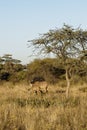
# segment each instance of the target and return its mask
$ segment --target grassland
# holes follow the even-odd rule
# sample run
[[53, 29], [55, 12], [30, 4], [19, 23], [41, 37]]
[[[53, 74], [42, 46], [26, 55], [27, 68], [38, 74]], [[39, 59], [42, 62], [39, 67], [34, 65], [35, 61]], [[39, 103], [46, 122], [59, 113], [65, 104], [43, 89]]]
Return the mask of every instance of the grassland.
[[62, 87], [62, 88], [58, 85], [52, 86], [54, 85], [49, 86], [49, 92], [46, 94], [40, 95], [35, 95], [32, 91], [30, 94], [27, 90], [29, 86], [24, 84], [21, 84], [13, 85], [10, 83], [5, 83], [1, 85], [0, 86], [0, 130], [87, 130], [87, 84], [71, 86], [70, 95], [68, 99], [65, 96], [65, 87]]

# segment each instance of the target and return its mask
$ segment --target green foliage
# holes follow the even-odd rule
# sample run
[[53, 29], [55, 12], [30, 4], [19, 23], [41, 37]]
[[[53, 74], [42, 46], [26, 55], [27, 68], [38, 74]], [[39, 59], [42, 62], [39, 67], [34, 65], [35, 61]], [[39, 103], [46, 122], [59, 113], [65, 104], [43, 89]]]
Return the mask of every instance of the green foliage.
[[8, 81], [10, 76], [10, 73], [2, 69], [0, 73], [0, 80], [3, 80]]
[[13, 59], [11, 54], [5, 54], [4, 56], [0, 57], [0, 80], [3, 81], [1, 80], [10, 81], [14, 83], [24, 80], [26, 77], [26, 73], [25, 75], [26, 71], [24, 71], [25, 67], [24, 65], [20, 64], [20, 60], [14, 59]]
[[31, 79], [35, 77], [42, 77], [48, 82], [52, 83], [56, 83], [58, 79], [58, 77], [64, 74], [65, 72], [66, 71], [62, 68], [59, 68], [56, 66], [55, 65], [57, 61], [57, 59], [53, 59], [48, 58], [44, 59], [41, 59], [43, 60], [37, 59], [32, 62], [33, 63], [28, 64], [27, 68], [28, 72], [28, 79]]

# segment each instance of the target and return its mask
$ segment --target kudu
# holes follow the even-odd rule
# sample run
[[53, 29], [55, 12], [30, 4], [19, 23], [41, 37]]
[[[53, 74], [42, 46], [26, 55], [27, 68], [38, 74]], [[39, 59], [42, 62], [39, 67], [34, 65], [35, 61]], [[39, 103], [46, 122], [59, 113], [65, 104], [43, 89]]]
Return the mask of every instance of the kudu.
[[48, 84], [45, 80], [41, 79], [35, 79], [37, 78], [33, 79], [30, 83], [31, 88], [27, 90], [31, 91], [31, 89], [34, 93], [38, 94], [39, 93], [43, 94], [48, 92]]

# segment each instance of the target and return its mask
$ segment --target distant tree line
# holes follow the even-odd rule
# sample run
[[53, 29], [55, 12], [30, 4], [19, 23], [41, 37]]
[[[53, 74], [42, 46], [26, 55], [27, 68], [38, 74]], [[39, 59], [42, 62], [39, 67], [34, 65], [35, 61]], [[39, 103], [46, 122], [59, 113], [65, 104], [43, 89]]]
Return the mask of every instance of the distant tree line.
[[12, 81], [14, 83], [19, 81], [23, 79], [24, 79], [25, 75], [24, 77], [24, 70], [25, 66], [21, 64], [21, 61], [16, 59], [13, 59], [11, 54], [5, 54], [4, 56], [0, 57], [0, 81]]
[[[1, 84], [3, 82], [12, 82], [13, 84], [21, 82], [24, 82], [29, 83], [29, 81], [35, 78], [39, 79], [43, 79], [47, 81], [48, 83], [53, 84], [57, 83], [61, 81], [65, 81], [66, 80], [65, 75], [66, 73], [65, 66], [61, 61], [60, 59], [56, 58], [50, 58], [40, 59], [36, 59], [28, 64], [26, 65], [21, 64], [21, 61], [16, 59], [13, 59], [11, 54], [5, 54], [4, 56], [0, 57], [0, 80]], [[77, 66], [73, 68], [72, 72], [74, 76], [73, 77], [72, 75], [73, 79], [72, 81], [77, 83], [75, 75], [76, 76], [80, 78], [80, 79], [84, 79], [84, 82], [86, 82], [87, 72], [87, 64], [81, 61], [81, 62], [75, 59], [70, 59], [70, 61], [72, 60], [74, 64], [75, 61], [75, 66], [77, 63]], [[83, 67], [80, 66], [85, 66]], [[71, 72], [70, 73], [71, 75]]]

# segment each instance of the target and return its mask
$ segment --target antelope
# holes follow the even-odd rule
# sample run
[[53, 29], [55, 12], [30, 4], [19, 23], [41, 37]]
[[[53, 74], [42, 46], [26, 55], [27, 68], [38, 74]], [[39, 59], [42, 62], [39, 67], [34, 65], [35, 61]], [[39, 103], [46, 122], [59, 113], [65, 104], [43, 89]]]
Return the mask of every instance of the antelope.
[[38, 94], [40, 91], [41, 94], [49, 92], [48, 91], [48, 83], [44, 80], [37, 80], [33, 79], [30, 83], [31, 88], [27, 90], [31, 91], [29, 90], [31, 90], [35, 93]]

